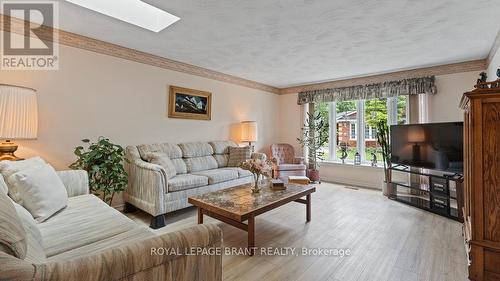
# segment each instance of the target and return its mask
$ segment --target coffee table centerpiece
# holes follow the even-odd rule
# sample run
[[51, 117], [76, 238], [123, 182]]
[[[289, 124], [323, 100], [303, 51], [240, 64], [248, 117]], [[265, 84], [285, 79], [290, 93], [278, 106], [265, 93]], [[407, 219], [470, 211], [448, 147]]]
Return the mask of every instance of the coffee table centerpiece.
[[264, 176], [271, 177], [272, 169], [272, 162], [268, 160], [254, 159], [250, 159], [240, 164], [240, 168], [250, 171], [253, 175], [254, 179], [254, 185], [251, 189], [253, 194], [254, 193], [258, 193], [262, 190], [261, 189], [259, 185], [259, 180], [261, 176]]

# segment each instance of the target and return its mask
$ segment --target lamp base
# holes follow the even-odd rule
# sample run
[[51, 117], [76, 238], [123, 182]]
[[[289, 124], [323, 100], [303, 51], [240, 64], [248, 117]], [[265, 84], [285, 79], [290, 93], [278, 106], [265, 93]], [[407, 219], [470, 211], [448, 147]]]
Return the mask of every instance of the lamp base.
[[24, 160], [24, 159], [18, 157], [14, 154], [18, 147], [19, 146], [9, 140], [5, 140], [7, 141], [0, 144], [0, 161], [6, 160], [15, 161]]

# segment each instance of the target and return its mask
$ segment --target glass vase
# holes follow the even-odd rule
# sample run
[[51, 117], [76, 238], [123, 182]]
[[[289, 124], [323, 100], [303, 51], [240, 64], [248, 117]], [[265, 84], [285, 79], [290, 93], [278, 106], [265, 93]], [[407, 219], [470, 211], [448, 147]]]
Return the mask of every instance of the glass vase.
[[260, 190], [259, 182], [260, 174], [256, 174], [252, 175], [254, 176], [254, 185], [251, 189], [253, 194], [259, 193], [261, 189]]

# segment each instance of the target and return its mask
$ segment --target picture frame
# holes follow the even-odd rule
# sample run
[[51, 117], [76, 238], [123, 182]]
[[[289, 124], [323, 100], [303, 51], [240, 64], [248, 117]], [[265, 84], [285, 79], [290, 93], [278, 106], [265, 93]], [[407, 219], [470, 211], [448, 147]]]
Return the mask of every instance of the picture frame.
[[175, 118], [199, 120], [211, 120], [211, 109], [212, 93], [205, 91], [198, 90], [175, 86], [170, 85], [169, 90], [168, 118]]

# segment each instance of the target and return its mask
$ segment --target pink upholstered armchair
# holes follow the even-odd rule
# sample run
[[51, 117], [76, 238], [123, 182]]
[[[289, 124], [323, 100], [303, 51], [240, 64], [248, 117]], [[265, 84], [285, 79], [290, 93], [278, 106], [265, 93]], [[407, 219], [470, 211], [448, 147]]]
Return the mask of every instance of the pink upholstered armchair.
[[306, 166], [304, 163], [304, 157], [296, 157], [293, 146], [289, 144], [272, 144], [271, 146], [272, 160], [275, 165], [273, 172], [273, 177], [282, 179], [286, 182], [289, 176], [306, 176]]

